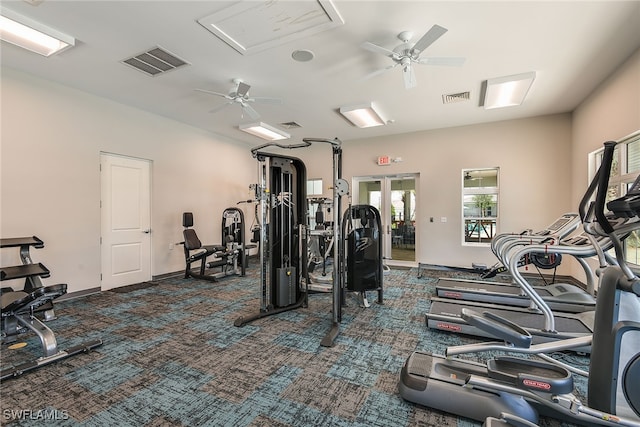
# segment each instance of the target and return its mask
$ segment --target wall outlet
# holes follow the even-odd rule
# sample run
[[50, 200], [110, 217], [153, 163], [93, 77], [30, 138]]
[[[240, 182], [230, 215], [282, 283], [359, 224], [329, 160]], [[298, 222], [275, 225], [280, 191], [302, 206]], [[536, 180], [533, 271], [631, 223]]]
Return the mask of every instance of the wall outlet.
[[173, 250], [174, 249], [174, 245], [173, 243], [169, 243], [169, 250]]
[[441, 217], [440, 219], [441, 223], [446, 223], [447, 221], [447, 217]]

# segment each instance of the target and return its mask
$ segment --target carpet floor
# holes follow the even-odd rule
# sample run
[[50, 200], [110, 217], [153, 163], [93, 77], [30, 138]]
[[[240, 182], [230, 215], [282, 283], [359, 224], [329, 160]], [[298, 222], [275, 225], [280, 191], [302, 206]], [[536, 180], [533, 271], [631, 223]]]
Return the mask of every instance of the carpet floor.
[[[104, 344], [91, 352], [67, 358], [3, 382], [0, 389], [2, 425], [41, 426], [43, 422], [58, 426], [307, 426], [481, 426], [476, 422], [406, 402], [399, 395], [397, 385], [401, 367], [411, 352], [418, 349], [443, 355], [445, 347], [482, 340], [429, 329], [424, 324], [437, 276], [469, 276], [462, 273], [423, 270], [419, 279], [417, 269], [392, 269], [385, 277], [384, 305], [376, 305], [374, 292], [370, 294], [371, 308], [360, 307], [356, 299], [349, 298], [335, 347], [326, 348], [319, 345], [331, 324], [331, 294], [311, 294], [308, 307], [260, 319], [240, 328], [233, 325], [234, 319], [258, 312], [259, 270], [254, 263], [243, 277], [231, 276], [214, 283], [184, 278], [170, 278], [55, 303], [58, 318], [47, 325], [55, 332], [60, 350], [100, 337]], [[3, 345], [1, 352], [2, 369], [40, 356], [39, 341], [28, 333], [21, 338], [27, 345], [14, 351]], [[588, 366], [588, 357], [562, 353], [564, 360], [583, 369]], [[586, 387], [584, 379], [575, 380], [576, 394], [584, 399]], [[570, 426], [557, 420], [541, 419], [541, 426]], [[462, 356], [471, 360], [485, 361], [486, 353]]]

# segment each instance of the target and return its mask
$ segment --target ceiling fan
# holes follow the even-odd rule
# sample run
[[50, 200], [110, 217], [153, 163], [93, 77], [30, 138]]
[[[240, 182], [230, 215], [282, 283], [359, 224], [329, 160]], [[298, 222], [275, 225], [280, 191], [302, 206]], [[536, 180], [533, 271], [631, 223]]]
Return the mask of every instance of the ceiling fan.
[[478, 177], [473, 177], [469, 171], [466, 171], [464, 176], [464, 180], [476, 180], [481, 179]]
[[454, 57], [446, 58], [439, 58], [433, 57], [421, 58], [420, 56], [424, 51], [428, 47], [449, 30], [438, 25], [433, 25], [431, 29], [425, 33], [415, 44], [409, 43], [414, 34], [408, 31], [404, 31], [398, 34], [398, 38], [403, 42], [392, 50], [387, 49], [372, 43], [366, 42], [362, 44], [363, 48], [376, 53], [380, 53], [391, 58], [395, 63], [382, 69], [376, 71], [364, 77], [366, 79], [376, 76], [392, 69], [398, 66], [402, 67], [405, 88], [408, 89], [415, 87], [417, 83], [413, 68], [413, 64], [418, 64], [448, 66], [460, 66], [464, 63], [465, 58]]
[[255, 121], [260, 117], [259, 113], [249, 104], [254, 102], [258, 103], [277, 104], [282, 104], [282, 100], [276, 98], [256, 97], [250, 97], [248, 92], [251, 86], [236, 78], [232, 80], [235, 85], [227, 94], [201, 89], [194, 89], [197, 91], [222, 97], [228, 100], [227, 102], [216, 107], [209, 112], [211, 113], [215, 113], [232, 104], [241, 104], [243, 118], [245, 114]]

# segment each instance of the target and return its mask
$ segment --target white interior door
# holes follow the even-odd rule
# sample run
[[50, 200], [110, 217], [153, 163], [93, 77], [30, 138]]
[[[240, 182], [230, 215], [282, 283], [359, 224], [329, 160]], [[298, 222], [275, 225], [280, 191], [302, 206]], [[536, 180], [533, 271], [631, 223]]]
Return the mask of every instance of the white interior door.
[[371, 205], [378, 209], [381, 214], [383, 255], [389, 264], [412, 265], [416, 262], [416, 208], [417, 204], [416, 195], [416, 189], [419, 179], [419, 174], [396, 175], [361, 177], [354, 177], [353, 182], [354, 203]]
[[122, 286], [143, 282], [151, 279], [150, 178], [150, 161], [102, 153], [101, 158], [101, 219], [102, 289], [106, 290]]

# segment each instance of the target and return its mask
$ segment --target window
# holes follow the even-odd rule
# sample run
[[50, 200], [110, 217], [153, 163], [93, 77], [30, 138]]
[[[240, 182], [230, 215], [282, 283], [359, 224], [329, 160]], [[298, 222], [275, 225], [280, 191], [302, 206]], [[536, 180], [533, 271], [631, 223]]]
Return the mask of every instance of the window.
[[498, 209], [499, 189], [498, 182], [499, 168], [488, 168], [486, 169], [463, 169], [462, 174], [462, 190], [463, 244], [475, 244], [488, 245], [497, 232], [498, 220]]
[[[616, 147], [612, 164], [608, 190], [607, 193], [607, 202], [625, 194], [637, 177], [640, 172], [640, 132], [636, 132], [628, 137], [623, 139]], [[625, 239], [626, 261], [636, 264], [640, 264], [640, 234], [635, 230], [630, 236]], [[592, 180], [602, 161], [603, 147], [589, 154], [589, 179]]]
[[307, 181], [307, 196], [320, 196], [323, 194], [323, 190], [322, 179], [310, 179], [308, 180]]

